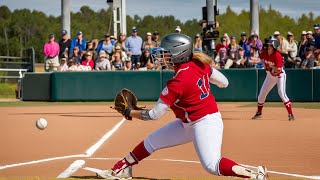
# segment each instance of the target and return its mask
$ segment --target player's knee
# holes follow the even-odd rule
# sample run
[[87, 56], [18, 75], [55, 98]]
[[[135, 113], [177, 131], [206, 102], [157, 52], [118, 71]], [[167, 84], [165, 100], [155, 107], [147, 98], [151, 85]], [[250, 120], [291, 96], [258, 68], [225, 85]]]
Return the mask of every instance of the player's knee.
[[202, 165], [205, 170], [209, 173], [215, 175], [219, 175], [218, 169], [219, 167], [219, 162], [220, 158], [216, 158], [214, 159], [210, 162], [207, 164], [206, 165], [203, 161]]
[[151, 154], [155, 151], [158, 149], [156, 148], [152, 145], [150, 141], [149, 136], [144, 140], [144, 145], [147, 151]]

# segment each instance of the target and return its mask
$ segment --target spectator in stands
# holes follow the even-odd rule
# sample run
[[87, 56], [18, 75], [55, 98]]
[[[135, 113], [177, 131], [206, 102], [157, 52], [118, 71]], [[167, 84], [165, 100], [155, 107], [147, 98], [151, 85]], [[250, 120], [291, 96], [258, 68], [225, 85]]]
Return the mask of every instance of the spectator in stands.
[[215, 58], [215, 62], [217, 66], [215, 67], [218, 69], [229, 69], [231, 65], [232, 67], [233, 62], [227, 55], [227, 49], [225, 48], [220, 48], [218, 52], [218, 56]]
[[60, 64], [59, 71], [68, 71], [69, 69], [67, 63], [67, 59], [68, 58], [65, 57], [61, 58], [61, 63]]
[[60, 59], [64, 57], [67, 58], [68, 58], [69, 54], [70, 53], [66, 54], [63, 52], [69, 52], [71, 44], [71, 39], [69, 39], [68, 34], [66, 30], [63, 30], [61, 34], [62, 37], [60, 41], [59, 42], [60, 51], [59, 52], [59, 57]]
[[234, 63], [230, 66], [230, 70], [232, 68], [240, 68], [237, 66], [240, 65], [240, 61], [238, 65], [238, 57], [237, 51], [230, 51], [229, 56], [229, 60], [230, 58], [233, 62]]
[[120, 59], [123, 61], [127, 60], [129, 58], [124, 51], [122, 51], [120, 46], [116, 46], [115, 49], [115, 51], [111, 58], [112, 61], [115, 60], [115, 54], [120, 55]]
[[86, 43], [87, 43], [86, 39], [83, 38], [83, 33], [80, 31], [77, 32], [77, 37], [74, 38], [71, 43], [70, 50], [70, 55], [71, 57], [74, 47], [79, 47], [80, 52], [85, 52], [86, 48]]
[[254, 32], [253, 33], [252, 32], [249, 40], [248, 43], [250, 43], [250, 48], [253, 48], [255, 50], [255, 54], [262, 50], [263, 45], [261, 40], [259, 38], [258, 34]]
[[[225, 37], [227, 42], [228, 47], [229, 46], [231, 41], [229, 35], [226, 33], [225, 32], [223, 37]], [[228, 48], [227, 47], [227, 49], [228, 49]]]
[[307, 43], [306, 48], [310, 47], [308, 48], [312, 49], [313, 52], [316, 48], [315, 47], [315, 41], [310, 39], [309, 39]]
[[248, 66], [246, 67], [253, 68], [251, 67], [255, 68], [259, 68], [257, 69], [263, 68], [263, 63], [260, 58], [259, 55], [259, 53], [257, 53], [256, 49], [252, 48], [250, 48], [250, 58], [248, 58], [248, 64], [247, 64]]
[[110, 39], [112, 46], [114, 46], [117, 40], [113, 35], [110, 35]]
[[93, 39], [94, 40], [91, 40], [93, 45], [93, 49], [95, 52], [98, 46], [99, 40], [97, 39]]
[[94, 68], [94, 62], [92, 58], [92, 54], [90, 51], [88, 53], [87, 51], [84, 55], [85, 58], [81, 63], [82, 66], [86, 66], [88, 69], [89, 70], [93, 70]]
[[320, 49], [320, 24], [315, 24], [314, 26], [314, 30], [315, 34], [314, 35], [315, 43], [315, 47], [318, 49]]
[[194, 42], [193, 45], [193, 51], [197, 52], [201, 52], [202, 50], [202, 41], [199, 33], [198, 32], [195, 36]]
[[77, 67], [73, 59], [70, 57], [68, 60], [67, 64], [68, 66], [68, 71], [76, 71]]
[[237, 64], [239, 64], [240, 61], [240, 66], [245, 68], [246, 66], [247, 68], [248, 59], [245, 55], [244, 50], [241, 46], [238, 51], [238, 60]]
[[228, 50], [227, 51], [230, 56], [231, 52], [238, 52], [238, 51], [240, 47], [240, 45], [238, 45], [236, 41], [236, 37], [233, 35], [232, 37], [231, 35], [230, 41], [230, 45], [228, 46]]
[[290, 32], [287, 33], [287, 37], [288, 43], [289, 41], [287, 52], [288, 50], [288, 58], [286, 63], [288, 63], [284, 66], [288, 67], [295, 68], [295, 63], [296, 63], [295, 59], [297, 55], [297, 43], [294, 39], [294, 37], [292, 33]]
[[73, 48], [73, 52], [70, 58], [72, 58], [75, 64], [80, 64], [82, 60], [82, 53], [80, 51], [79, 47], [77, 46]]
[[114, 53], [114, 60], [112, 60], [111, 65], [111, 69], [114, 70], [125, 70], [125, 65], [123, 61], [121, 60], [120, 53]]
[[57, 71], [59, 66], [60, 65], [58, 56], [60, 51], [59, 43], [55, 42], [55, 35], [53, 34], [49, 34], [48, 39], [49, 37], [49, 41], [44, 45], [44, 54], [45, 70], [48, 71]]
[[93, 43], [93, 41], [88, 41], [87, 43], [87, 47], [86, 52], [91, 52], [92, 56], [92, 59], [95, 61], [97, 57], [97, 53], [94, 48]]
[[143, 68], [145, 68], [145, 70], [150, 70], [154, 68], [154, 66], [153, 62], [151, 58], [150, 50], [149, 49], [145, 49], [141, 58], [140, 63], [140, 69]]
[[180, 26], [176, 26], [175, 31], [175, 33], [181, 33], [181, 29]]
[[278, 48], [278, 50], [282, 56], [284, 60], [284, 67], [287, 68], [293, 68], [289, 61], [288, 60], [288, 53], [289, 43], [286, 38], [285, 38], [281, 35], [279, 31], [275, 31], [274, 33], [274, 37], [280, 42], [280, 44]]
[[111, 65], [109, 59], [109, 55], [103, 50], [102, 49], [99, 53], [99, 57], [97, 59], [95, 63], [95, 70], [111, 70]]
[[124, 62], [125, 64], [124, 70], [127, 71], [133, 70], [132, 63], [130, 59], [128, 59]]
[[102, 50], [103, 50], [110, 56], [112, 56], [113, 52], [113, 46], [111, 42], [110, 34], [106, 33], [108, 34], [105, 34], [104, 38], [105, 38], [104, 40], [100, 40], [100, 42], [99, 43], [96, 51], [99, 52]]
[[120, 33], [117, 41], [114, 46], [115, 47], [120, 46], [121, 50], [125, 52], [126, 52], [126, 44], [125, 46], [126, 40], [126, 35], [124, 33]]
[[311, 40], [315, 41], [314, 40], [314, 38], [312, 34], [312, 31], [307, 31], [307, 37], [308, 41]]
[[146, 40], [143, 42], [142, 47], [144, 49], [148, 48], [148, 50], [149, 48], [151, 52], [156, 46], [155, 42], [152, 40], [152, 34], [149, 32], [147, 32], [146, 36]]
[[308, 41], [306, 35], [307, 35], [306, 31], [302, 31], [301, 36], [301, 40], [298, 45], [298, 55], [300, 58], [304, 57], [304, 52]]
[[305, 51], [305, 56], [301, 64], [301, 68], [304, 69], [309, 69], [313, 68], [315, 64], [315, 60], [316, 60], [313, 53], [312, 49], [309, 47], [307, 47]]
[[227, 40], [225, 37], [221, 37], [220, 39], [221, 43], [217, 44], [215, 48], [217, 53], [218, 52], [219, 52], [221, 48], [223, 48], [228, 49]]
[[129, 57], [131, 57], [131, 60], [134, 67], [140, 60], [141, 54], [142, 54], [141, 50], [142, 44], [142, 39], [139, 35], [138, 37], [138, 31], [136, 27], [133, 27], [131, 36], [127, 38], [126, 43], [127, 52]]
[[159, 32], [158, 31], [154, 31], [153, 36], [152, 38], [155, 43], [156, 47], [159, 47], [161, 40], [159, 38]]
[[241, 38], [239, 42], [239, 46], [243, 48], [244, 50], [245, 46], [244, 48], [245, 44], [247, 44], [248, 38], [247, 40], [247, 36], [245, 32], [242, 32], [241, 34]]

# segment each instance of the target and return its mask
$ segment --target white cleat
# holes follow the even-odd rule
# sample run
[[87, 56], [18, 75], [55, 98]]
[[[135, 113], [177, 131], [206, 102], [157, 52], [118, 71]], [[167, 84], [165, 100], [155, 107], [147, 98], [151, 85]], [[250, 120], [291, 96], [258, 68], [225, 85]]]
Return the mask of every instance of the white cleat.
[[267, 172], [267, 168], [263, 166], [259, 166], [257, 167], [258, 173], [256, 177], [257, 180], [267, 180], [268, 176]]
[[104, 170], [100, 172], [96, 173], [97, 176], [104, 179], [122, 180], [132, 179], [132, 167], [130, 166], [122, 170], [117, 174], [116, 174], [111, 170]]

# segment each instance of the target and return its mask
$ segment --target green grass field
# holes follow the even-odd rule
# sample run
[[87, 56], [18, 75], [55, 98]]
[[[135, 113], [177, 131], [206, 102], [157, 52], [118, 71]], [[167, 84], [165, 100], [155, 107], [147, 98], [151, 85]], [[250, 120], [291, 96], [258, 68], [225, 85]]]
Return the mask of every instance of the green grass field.
[[0, 83], [0, 98], [14, 98], [15, 96], [15, 92], [16, 84]]

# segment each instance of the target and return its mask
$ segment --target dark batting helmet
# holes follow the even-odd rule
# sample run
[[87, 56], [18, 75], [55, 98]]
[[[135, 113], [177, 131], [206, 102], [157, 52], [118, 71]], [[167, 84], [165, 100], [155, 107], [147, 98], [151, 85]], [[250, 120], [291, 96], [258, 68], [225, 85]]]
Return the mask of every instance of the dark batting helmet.
[[278, 48], [280, 44], [278, 40], [273, 36], [270, 36], [267, 41], [267, 44], [273, 45], [271, 46], [275, 49], [277, 49]]

